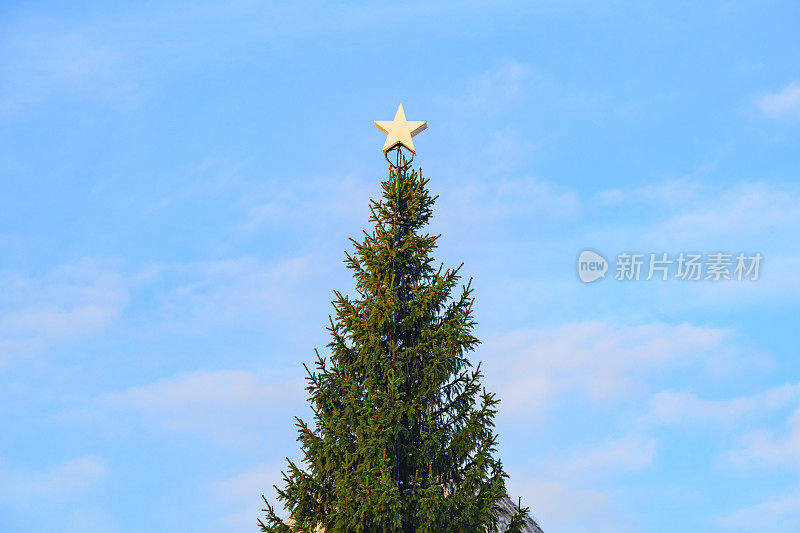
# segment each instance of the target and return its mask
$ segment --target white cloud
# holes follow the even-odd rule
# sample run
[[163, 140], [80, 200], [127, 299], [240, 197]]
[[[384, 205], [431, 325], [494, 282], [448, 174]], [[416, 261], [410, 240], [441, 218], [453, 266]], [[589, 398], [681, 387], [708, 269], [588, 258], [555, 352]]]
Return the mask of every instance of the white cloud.
[[512, 219], [545, 217], [561, 219], [573, 217], [581, 210], [581, 202], [571, 191], [563, 190], [553, 186], [547, 182], [533, 177], [525, 177], [516, 179], [499, 179], [490, 183], [474, 181], [460, 182], [457, 187], [447, 191], [447, 197], [441, 201], [439, 216], [462, 225], [467, 221], [472, 225], [494, 224]]
[[353, 176], [325, 176], [314, 179], [292, 179], [269, 184], [262, 194], [249, 192], [250, 199], [247, 203], [247, 216], [238, 229], [242, 232], [249, 233], [271, 226], [319, 229], [334, 221], [337, 225], [347, 221], [362, 223], [369, 217], [368, 202], [378, 189], [373, 181], [357, 179]]
[[57, 341], [71, 340], [92, 335], [118, 320], [129, 301], [129, 290], [126, 281], [100, 260], [86, 258], [54, 269], [39, 276], [27, 276], [11, 271], [0, 272], [0, 293], [3, 297], [0, 307], [0, 345], [5, 349], [0, 352], [0, 363], [16, 356], [27, 355]]
[[107, 466], [102, 459], [90, 455], [69, 460], [49, 468], [41, 470], [19, 469], [12, 469], [4, 468], [0, 464], [0, 493], [6, 499], [30, 499], [34, 498], [63, 500], [70, 498], [90, 488], [107, 474]]
[[0, 525], [9, 525], [15, 531], [38, 531], [46, 529], [47, 520], [33, 520], [32, 517], [41, 517], [44, 505], [49, 516], [58, 516], [58, 530], [63, 532], [106, 533], [120, 530], [114, 527], [114, 520], [98, 503], [97, 492], [103, 489], [103, 482], [110, 472], [104, 460], [94, 456], [82, 456], [48, 467], [10, 467], [0, 462]]
[[723, 458], [729, 463], [739, 467], [762, 467], [769, 466], [800, 467], [800, 410], [797, 406], [800, 401], [800, 383], [793, 383], [767, 389], [754, 395], [721, 400], [704, 399], [690, 392], [665, 391], [657, 394], [651, 399], [651, 416], [655, 422], [665, 424], [682, 424], [701, 423], [705, 425], [710, 423], [738, 427], [746, 426], [752, 428], [754, 424], [762, 427], [768, 416], [790, 412], [782, 429], [759, 427], [741, 432], [735, 447], [723, 453]]
[[500, 64], [473, 78], [468, 81], [465, 93], [453, 99], [453, 103], [456, 107], [465, 108], [479, 109], [483, 112], [502, 108], [524, 96], [526, 86], [532, 77], [532, 70], [528, 65], [512, 60]]
[[762, 113], [769, 118], [775, 120], [784, 120], [800, 118], [800, 82], [793, 81], [781, 90], [775, 93], [768, 93], [763, 95], [757, 99], [757, 106]]
[[708, 359], [710, 354], [722, 349], [728, 336], [726, 330], [683, 324], [674, 325], [661, 323], [633, 326], [617, 326], [604, 322], [591, 321], [566, 324], [553, 328], [544, 328], [516, 331], [486, 342], [486, 347], [490, 355], [485, 357], [487, 381], [504, 401], [502, 412], [519, 410], [534, 411], [545, 407], [549, 399], [556, 395], [569, 391], [588, 394], [592, 399], [614, 400], [638, 394], [644, 386], [645, 378], [655, 372], [662, 372]]
[[782, 431], [775, 431], [771, 429], [761, 429], [746, 433], [740, 437], [738, 447], [727, 453], [727, 458], [736, 466], [782, 466], [796, 468], [800, 467], [800, 408], [797, 408], [788, 419]]
[[752, 506], [743, 508], [721, 518], [719, 522], [722, 527], [729, 530], [742, 531], [753, 533], [788, 533], [800, 530], [800, 491], [796, 490]]
[[639, 435], [630, 435], [608, 440], [587, 448], [579, 450], [566, 460], [557, 462], [558, 469], [572, 473], [589, 470], [611, 470], [615, 472], [626, 471], [638, 471], [650, 466], [656, 454], [656, 440], [650, 437]]
[[0, 336], [39, 336], [49, 338], [73, 337], [92, 332], [117, 318], [128, 299], [128, 293], [122, 278], [106, 265], [97, 260], [88, 258], [53, 269], [40, 277], [30, 277], [7, 271], [0, 273], [0, 290], [3, 294], [0, 322]]
[[654, 419], [661, 423], [709, 422], [725, 424], [729, 424], [740, 421], [746, 417], [754, 417], [780, 409], [793, 404], [800, 399], [800, 384], [789, 384], [778, 387], [771, 388], [754, 395], [722, 400], [714, 400], [701, 398], [692, 393], [679, 391], [664, 391], [657, 394], [651, 399], [651, 408]]
[[98, 399], [98, 404], [90, 415], [97, 414], [116, 419], [121, 416], [157, 431], [188, 433], [198, 433], [218, 441], [237, 443], [253, 440], [266, 431], [272, 421], [282, 427], [292, 427], [291, 418], [297, 411], [305, 396], [303, 380], [271, 382], [253, 373], [239, 370], [198, 371], [183, 373], [154, 383], [105, 394]]
[[263, 324], [266, 316], [293, 316], [305, 310], [304, 293], [296, 288], [322, 269], [318, 258], [307, 256], [285, 258], [269, 262], [250, 256], [182, 263], [150, 264], [141, 267], [136, 282], [143, 292], [156, 287], [147, 315], [135, 317], [139, 327], [146, 327], [148, 332], [162, 331], [166, 334], [174, 334], [181, 331], [205, 331], [209, 328], [219, 326]]
[[761, 183], [752, 183], [741, 185], [723, 192], [720, 196], [713, 195], [701, 206], [673, 214], [662, 223], [656, 225], [649, 233], [649, 238], [662, 240], [667, 235], [674, 241], [682, 241], [686, 244], [696, 243], [701, 240], [737, 238], [759, 236], [770, 230], [781, 230], [800, 223], [800, 196], [795, 190], [783, 190]]
[[8, 27], [13, 30], [4, 35], [3, 47], [6, 51], [6, 67], [14, 75], [7, 75], [0, 87], [0, 112], [14, 112], [51, 97], [91, 97], [94, 101], [116, 103], [138, 103], [142, 98], [140, 89], [121, 49], [110, 44], [110, 39], [71, 27], [67, 27], [55, 21], [40, 18], [35, 20], [20, 20]]
[[115, 316], [115, 309], [104, 306], [88, 303], [65, 309], [54, 305], [40, 308], [31, 308], [8, 312], [3, 315], [0, 324], [0, 331], [6, 334], [33, 336], [41, 335], [46, 337], [65, 338], [76, 336], [95, 330], [104, 325], [108, 324]]
[[[737, 253], [762, 254], [758, 281], [688, 283], [673, 279], [667, 283], [648, 283], [641, 286], [647, 295], [657, 300], [667, 316], [678, 316], [687, 309], [752, 306], [756, 304], [789, 300], [800, 294], [800, 278], [796, 274], [800, 261], [800, 248], [792, 229], [800, 225], [800, 191], [792, 185], [777, 185], [755, 181], [721, 188], [691, 177], [638, 187], [605, 190], [588, 197], [538, 178], [496, 179], [489, 185], [460, 182], [442, 194], [434, 224], [435, 229], [443, 233], [446, 241], [457, 242], [462, 251], [473, 252], [467, 259], [467, 266], [502, 257], [516, 257], [519, 261], [503, 264], [500, 271], [517, 270], [517, 278], [499, 278], [493, 270], [478, 278], [479, 283], [494, 283], [492, 298], [515, 291], [509, 301], [518, 300], [521, 286], [529, 294], [536, 294], [538, 301], [529, 303], [529, 308], [559, 310], [585, 292], [566, 268], [564, 257], [586, 247], [597, 249], [611, 259], [619, 252], [667, 253], [673, 261], [680, 252], [698, 252], [706, 254], [720, 251], [732, 254], [732, 271]], [[636, 303], [625, 309], [611, 309], [599, 301], [600, 307], [624, 316], [636, 312]], [[530, 250], [536, 257], [531, 256], [531, 268], [522, 268], [522, 250]], [[546, 234], [530, 233], [530, 225], [541, 222]], [[574, 298], [565, 298], [565, 291], [574, 292]]]
[[657, 206], [674, 209], [686, 206], [687, 202], [695, 202], [704, 190], [699, 181], [685, 177], [678, 179], [672, 179], [662, 182], [627, 188], [606, 189], [598, 192], [595, 197], [600, 203], [611, 205], [631, 204], [648, 207]]
[[[475, 169], [478, 174], [493, 176], [498, 174], [507, 175], [516, 169], [521, 168], [526, 160], [539, 146], [528, 140], [511, 129], [503, 129], [490, 132], [486, 140], [475, 154], [474, 162], [482, 167]], [[538, 209], [534, 204], [528, 212]], [[522, 178], [523, 183], [529, 179]], [[505, 183], [510, 182], [506, 179]]]
[[[522, 498], [522, 505], [530, 507], [532, 515], [544, 531], [561, 531], [603, 533], [621, 533], [635, 530], [631, 523], [620, 513], [612, 508], [612, 495], [605, 491], [589, 488], [576, 487], [568, 484], [538, 479], [523, 475], [519, 472], [511, 472], [511, 477], [508, 484], [510, 497], [515, 501], [518, 496]], [[518, 481], [525, 478], [529, 481]]]
[[266, 262], [256, 257], [241, 257], [195, 262], [140, 265], [134, 274], [124, 274], [120, 266], [101, 259], [86, 258], [54, 268], [42, 274], [33, 276], [13, 271], [0, 271], [0, 366], [13, 360], [44, 352], [54, 344], [89, 339], [122, 324], [135, 331], [171, 334], [186, 330], [196, 331], [218, 326], [263, 324], [266, 316], [292, 317], [307, 310], [307, 300], [302, 299], [305, 294], [295, 288], [326, 267], [316, 257], [300, 256]]
[[280, 503], [277, 499], [273, 485], [281, 486], [283, 478], [281, 472], [286, 469], [286, 463], [271, 462], [257, 465], [238, 475], [220, 482], [212, 484], [211, 491], [216, 501], [220, 502], [227, 507], [227, 514], [220, 520], [219, 531], [244, 531], [252, 527], [256, 519], [263, 516], [262, 510], [265, 506], [262, 494], [280, 515], [283, 510]]
[[[769, 252], [770, 271], [781, 257], [791, 258], [800, 253], [792, 228], [800, 224], [800, 189], [793, 185], [753, 181], [719, 186], [692, 176], [634, 187], [603, 190], [595, 194], [591, 201], [583, 201], [588, 215], [598, 218], [597, 224], [586, 229], [591, 238], [642, 252], [712, 251], [745, 252]], [[697, 170], [694, 174], [705, 174], [707, 165]], [[780, 283], [793, 282], [792, 278], [783, 278]], [[629, 223], [632, 218], [638, 220], [637, 224]]]

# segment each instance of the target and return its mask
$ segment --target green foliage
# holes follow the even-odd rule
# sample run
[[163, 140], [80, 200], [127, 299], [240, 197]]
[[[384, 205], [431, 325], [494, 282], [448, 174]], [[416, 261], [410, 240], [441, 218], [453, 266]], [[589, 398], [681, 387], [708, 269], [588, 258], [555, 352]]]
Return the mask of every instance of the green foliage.
[[[419, 172], [407, 168], [391, 169], [389, 179], [382, 182], [383, 200], [370, 202], [373, 230], [359, 242], [351, 239], [356, 250], [345, 259], [356, 280], [356, 297], [335, 292], [334, 317], [330, 319], [330, 359], [318, 355], [314, 370], [307, 370], [307, 388], [314, 415], [314, 427], [297, 418], [298, 438], [304, 457], [302, 467], [290, 461], [277, 495], [292, 516], [293, 525], [285, 524], [267, 501], [265, 521], [259, 520], [262, 532], [313, 532], [320, 525], [328, 532], [442, 532], [497, 531], [498, 502], [506, 495], [505, 472], [495, 455], [496, 437], [493, 421], [498, 400], [480, 386], [480, 365], [473, 367], [467, 356], [480, 342], [473, 336], [472, 290], [468, 284], [459, 288], [459, 269], [434, 268], [432, 254], [438, 237], [422, 232], [432, 214], [433, 201]], [[511, 531], [518, 531], [527, 513], [525, 508], [513, 518]]]

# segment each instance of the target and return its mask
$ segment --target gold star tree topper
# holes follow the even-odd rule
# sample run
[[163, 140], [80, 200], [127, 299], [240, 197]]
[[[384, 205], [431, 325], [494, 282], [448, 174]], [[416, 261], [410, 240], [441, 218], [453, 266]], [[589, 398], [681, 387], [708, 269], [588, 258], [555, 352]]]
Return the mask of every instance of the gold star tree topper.
[[383, 132], [388, 134], [382, 150], [384, 154], [398, 145], [405, 147], [415, 155], [416, 154], [413, 142], [411, 138], [427, 128], [426, 121], [408, 121], [405, 116], [402, 104], [400, 104], [397, 111], [394, 119], [390, 121], [375, 121], [375, 125]]

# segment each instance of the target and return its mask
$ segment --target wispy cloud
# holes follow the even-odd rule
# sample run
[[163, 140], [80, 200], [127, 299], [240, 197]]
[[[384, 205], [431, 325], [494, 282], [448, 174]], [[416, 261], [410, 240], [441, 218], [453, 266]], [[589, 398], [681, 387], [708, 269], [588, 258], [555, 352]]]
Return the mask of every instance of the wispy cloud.
[[248, 193], [251, 198], [245, 207], [247, 213], [238, 230], [250, 233], [263, 228], [272, 226], [303, 228], [320, 227], [327, 223], [340, 224], [344, 221], [357, 221], [361, 223], [369, 217], [368, 200], [375, 195], [377, 189], [374, 182], [346, 176], [326, 176], [313, 179], [294, 179], [272, 184], [262, 193]]
[[664, 372], [683, 366], [706, 361], [724, 346], [729, 334], [725, 330], [684, 324], [675, 325], [658, 323], [635, 326], [619, 326], [603, 322], [591, 321], [561, 325], [557, 327], [515, 331], [489, 341], [486, 347], [491, 355], [487, 359], [486, 369], [487, 377], [504, 401], [503, 412], [512, 412], [524, 409], [529, 412], [545, 408], [551, 399], [568, 391], [586, 394], [592, 399], [613, 401], [638, 395], [646, 391], [645, 379], [654, 372]]
[[33, 353], [56, 341], [71, 340], [91, 335], [115, 322], [120, 317], [130, 298], [128, 285], [125, 279], [104, 261], [92, 258], [87, 258], [52, 269], [39, 276], [28, 276], [12, 271], [0, 271], [0, 293], [4, 294], [0, 307], [0, 345], [6, 348], [0, 355], [0, 362], [16, 357]]
[[706, 194], [703, 202], [687, 209], [679, 209], [663, 221], [653, 226], [647, 234], [648, 238], [663, 241], [666, 237], [675, 242], [690, 244], [707, 241], [714, 239], [722, 245], [726, 244], [734, 238], [740, 241], [747, 239], [752, 241], [772, 231], [780, 231], [800, 224], [800, 194], [794, 189], [777, 187], [755, 182], [737, 186], [717, 194], [713, 193]]
[[459, 183], [457, 187], [450, 188], [441, 202], [439, 217], [455, 231], [467, 221], [472, 225], [484, 227], [493, 227], [510, 222], [517, 223], [521, 220], [544, 219], [564, 220], [577, 216], [580, 212], [582, 206], [580, 198], [572, 191], [554, 185], [538, 178], [526, 176], [514, 179], [500, 179], [490, 183], [470, 180]]
[[767, 117], [774, 120], [792, 120], [800, 118], [800, 82], [793, 81], [777, 92], [764, 94], [758, 98], [756, 103], [759, 110]]
[[89, 488], [106, 475], [108, 470], [106, 463], [101, 459], [91, 455], [68, 460], [54, 466], [41, 470], [19, 469], [10, 469], [0, 464], [0, 493], [4, 498], [13, 500], [18, 498], [29, 499], [34, 497], [49, 500], [53, 499], [57, 500], [68, 499]]
[[318, 270], [318, 265], [309, 257], [294, 257], [267, 263], [255, 257], [237, 257], [224, 259], [184, 263], [152, 265], [151, 275], [154, 282], [168, 283], [167, 289], [159, 295], [157, 308], [155, 312], [161, 322], [177, 328], [199, 328], [230, 323], [239, 320], [250, 323], [262, 320], [265, 314], [293, 314], [302, 310], [302, 306], [292, 288]]
[[529, 65], [516, 61], [511, 60], [500, 64], [468, 80], [465, 92], [452, 98], [452, 104], [459, 108], [479, 109], [483, 112], [501, 109], [519, 99], [525, 95], [527, 86], [533, 75], [533, 71]]
[[615, 205], [634, 205], [639, 207], [677, 209], [686, 207], [687, 202], [693, 204], [700, 199], [705, 191], [700, 181], [687, 177], [676, 179], [670, 179], [663, 182], [625, 188], [606, 189], [597, 193], [594, 198], [602, 204]]
[[676, 424], [699, 422], [704, 423], [731, 424], [791, 406], [800, 398], [800, 384], [795, 383], [771, 388], [754, 395], [718, 400], [702, 398], [692, 393], [683, 391], [664, 391], [657, 394], [651, 399], [651, 407], [654, 419], [660, 423]]
[[800, 407], [790, 415], [783, 428], [776, 430], [769, 428], [763, 428], [743, 434], [740, 438], [738, 446], [726, 454], [732, 464], [743, 467], [754, 466], [772, 466], [796, 468], [800, 467]]
[[142, 97], [142, 92], [120, 48], [112, 44], [109, 39], [46, 19], [38, 19], [7, 26], [13, 29], [4, 35], [2, 48], [5, 52], [0, 55], [0, 72], [4, 73], [0, 87], [0, 112], [15, 112], [49, 98], [91, 98], [95, 101], [130, 104], [139, 102]]
[[221, 519], [219, 525], [220, 531], [244, 531], [252, 527], [256, 519], [263, 514], [261, 510], [264, 506], [262, 495], [275, 507], [278, 512], [282, 510], [280, 504], [276, 499], [276, 495], [273, 485], [281, 486], [282, 477], [281, 473], [286, 467], [285, 463], [272, 462], [257, 465], [233, 477], [214, 483], [210, 487], [210, 491], [216, 501], [221, 502], [227, 507], [227, 513]]
[[584, 488], [560, 482], [538, 478], [519, 471], [512, 470], [509, 485], [509, 493], [512, 499], [521, 495], [523, 505], [530, 506], [533, 515], [544, 531], [589, 531], [601, 533], [623, 533], [637, 530], [623, 514], [613, 509], [612, 503], [613, 495], [607, 491], [590, 488]]
[[215, 441], [233, 444], [247, 442], [263, 436], [272, 421], [291, 428], [291, 416], [297, 412], [304, 395], [303, 380], [271, 381], [253, 373], [241, 370], [199, 370], [181, 374], [153, 383], [104, 394], [88, 412], [71, 413], [71, 417], [92, 419], [97, 416], [110, 420], [117, 420], [122, 417], [135, 426], [144, 426], [153, 431], [186, 434], [200, 434]]
[[102, 489], [109, 474], [109, 468], [103, 458], [87, 455], [66, 460], [57, 464], [43, 467], [11, 466], [0, 461], [0, 521], [5, 531], [39, 531], [50, 526], [51, 521], [31, 518], [40, 516], [43, 502], [47, 502], [48, 513], [58, 517], [58, 530], [73, 533], [109, 533], [120, 529], [115, 527], [114, 520], [98, 503], [98, 492]]
[[772, 499], [740, 509], [720, 518], [719, 523], [725, 529], [735, 531], [744, 531], [752, 533], [788, 533], [800, 530], [800, 491], [796, 489]]
[[599, 470], [616, 472], [629, 471], [638, 471], [651, 465], [655, 456], [657, 443], [654, 438], [635, 434], [608, 440], [592, 446], [582, 448], [574, 452], [568, 459], [556, 462], [559, 468], [570, 473], [590, 470], [595, 471]]
[[[763, 247], [771, 246], [780, 240], [784, 252], [789, 253], [798, 247], [790, 229], [800, 223], [800, 190], [794, 184], [782, 184], [759, 180], [716, 183], [705, 176], [714, 168], [713, 162], [700, 166], [687, 176], [643, 185], [602, 190], [583, 201], [584, 205], [611, 222], [607, 230], [602, 221], [598, 221], [595, 233], [612, 230], [616, 239], [637, 247], [641, 242], [680, 249], [689, 246], [744, 244], [759, 244]], [[634, 216], [639, 224], [622, 226], [616, 225], [620, 215], [627, 220]]]

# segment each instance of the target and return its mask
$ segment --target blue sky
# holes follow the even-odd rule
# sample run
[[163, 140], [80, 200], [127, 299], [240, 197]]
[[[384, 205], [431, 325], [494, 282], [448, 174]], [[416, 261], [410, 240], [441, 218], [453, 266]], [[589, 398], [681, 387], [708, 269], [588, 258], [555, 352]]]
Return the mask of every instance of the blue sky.
[[[783, 531], [800, 530], [800, 367], [797, 322], [800, 262], [800, 6], [790, 2], [545, 2], [276, 3], [272, 2], [4, 2], [0, 9], [0, 514], [0, 530], [12, 532], [254, 532], [261, 492], [270, 495], [286, 457], [297, 457], [293, 415], [307, 415], [301, 365], [323, 346], [332, 290], [353, 287], [342, 261], [351, 238], [367, 227], [368, 207], [387, 171], [374, 119], [390, 119], [401, 101], [410, 120], [427, 120], [429, 129], [415, 138], [419, 162], [438, 200], [431, 231], [443, 234], [437, 258], [473, 277], [486, 384], [503, 399], [497, 422], [512, 497], [521, 496], [547, 532]], [[620, 252], [761, 252], [765, 259], [755, 282], [603, 281], [583, 285], [576, 276], [575, 257], [587, 247], [613, 258]]]

